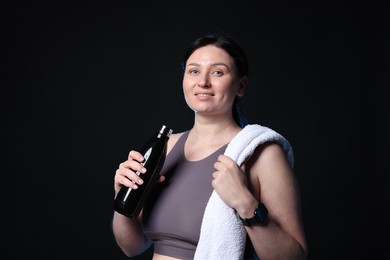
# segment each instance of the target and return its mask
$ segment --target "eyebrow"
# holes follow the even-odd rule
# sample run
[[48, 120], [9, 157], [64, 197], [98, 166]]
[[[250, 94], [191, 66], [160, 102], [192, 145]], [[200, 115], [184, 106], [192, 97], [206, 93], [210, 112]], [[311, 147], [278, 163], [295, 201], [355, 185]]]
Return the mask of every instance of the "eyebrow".
[[[214, 63], [210, 65], [210, 67], [221, 66], [223, 66], [229, 69], [230, 69], [228, 65], [222, 62], [217, 62], [219, 63]], [[198, 63], [190, 63], [186, 66], [202, 66]]]

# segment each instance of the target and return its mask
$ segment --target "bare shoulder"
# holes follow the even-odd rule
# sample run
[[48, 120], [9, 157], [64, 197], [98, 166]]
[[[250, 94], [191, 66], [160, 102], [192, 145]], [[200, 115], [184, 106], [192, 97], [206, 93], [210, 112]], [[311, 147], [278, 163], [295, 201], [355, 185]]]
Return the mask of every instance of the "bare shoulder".
[[178, 140], [183, 134], [185, 132], [180, 132], [182, 133], [175, 133], [171, 134], [168, 141], [167, 152], [168, 154], [170, 151], [174, 146]]
[[253, 186], [255, 191], [261, 191], [261, 195], [265, 200], [271, 194], [275, 193], [275, 191], [287, 191], [287, 189], [292, 197], [296, 192], [298, 188], [296, 182], [296, 177], [292, 168], [282, 147], [275, 142], [269, 142], [258, 147], [246, 164], [248, 175], [249, 173], [250, 182]]
[[181, 133], [175, 133], [171, 134], [169, 138], [169, 142], [173, 143], [174, 144], [176, 143], [178, 139], [182, 136], [184, 132], [179, 132]]
[[[298, 203], [299, 188], [296, 181], [296, 177], [294, 172], [288, 161], [287, 157], [283, 149], [279, 144], [272, 142], [259, 146], [248, 162], [249, 164], [249, 174], [252, 185], [256, 188], [259, 188], [259, 192], [261, 199], [268, 203], [272, 211], [281, 213], [281, 215], [296, 207]], [[279, 205], [275, 209], [273, 205]], [[284, 207], [279, 207], [281, 204]]]
[[271, 167], [275, 170], [275, 167], [278, 168], [280, 167], [283, 168], [291, 169], [285, 153], [281, 146], [275, 142], [267, 142], [257, 148], [251, 157], [248, 162], [251, 167], [259, 168], [263, 169], [263, 171]]

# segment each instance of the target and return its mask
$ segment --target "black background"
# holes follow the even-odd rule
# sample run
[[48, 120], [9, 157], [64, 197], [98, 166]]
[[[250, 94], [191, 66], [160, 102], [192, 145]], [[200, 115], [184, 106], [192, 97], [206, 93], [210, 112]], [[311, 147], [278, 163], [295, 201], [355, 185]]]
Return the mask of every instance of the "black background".
[[139, 146], [164, 123], [178, 132], [191, 128], [193, 116], [183, 100], [181, 85], [182, 76], [181, 63], [187, 45], [195, 38], [213, 29], [222, 29], [232, 34], [246, 49], [250, 64], [250, 79], [245, 101], [249, 121], [270, 127], [284, 135], [293, 146], [295, 155], [295, 170], [301, 187], [304, 223], [309, 245], [309, 259], [383, 259], [388, 259], [389, 210], [389, 21], [388, 10], [380, 2], [371, 7], [360, 7], [359, 2], [345, 3], [336, 1], [324, 3], [313, 1], [275, 2], [275, 6], [255, 1], [226, 2], [222, 1], [165, 3], [113, 1], [104, 3], [56, 2], [41, 3], [31, 2], [1, 3], [2, 75], [1, 79], [2, 169], [1, 193], [2, 203], [2, 259], [126, 259], [114, 242], [111, 230], [114, 173], [119, 163], [126, 159], [129, 150]]

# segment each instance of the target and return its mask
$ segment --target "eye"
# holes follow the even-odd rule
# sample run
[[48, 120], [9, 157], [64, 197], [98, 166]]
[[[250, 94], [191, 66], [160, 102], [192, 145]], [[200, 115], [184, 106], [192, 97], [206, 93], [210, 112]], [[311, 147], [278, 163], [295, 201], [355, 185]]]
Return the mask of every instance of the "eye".
[[214, 70], [214, 72], [213, 70], [211, 74], [217, 76], [222, 76], [223, 74], [224, 73], [220, 70]]
[[199, 71], [195, 69], [190, 69], [189, 72], [189, 74], [194, 75], [200, 74], [199, 73]]

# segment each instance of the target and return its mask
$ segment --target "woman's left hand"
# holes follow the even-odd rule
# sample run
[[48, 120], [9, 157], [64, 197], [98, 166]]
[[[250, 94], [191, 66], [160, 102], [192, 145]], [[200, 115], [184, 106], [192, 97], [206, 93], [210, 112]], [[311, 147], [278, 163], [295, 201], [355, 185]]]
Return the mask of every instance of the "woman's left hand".
[[247, 182], [245, 174], [241, 168], [236, 164], [236, 162], [229, 157], [225, 155], [220, 155], [214, 165], [215, 170], [212, 175], [213, 176], [212, 185], [222, 200], [229, 206], [233, 208], [240, 203], [242, 195], [247, 195], [248, 191], [247, 186]]

